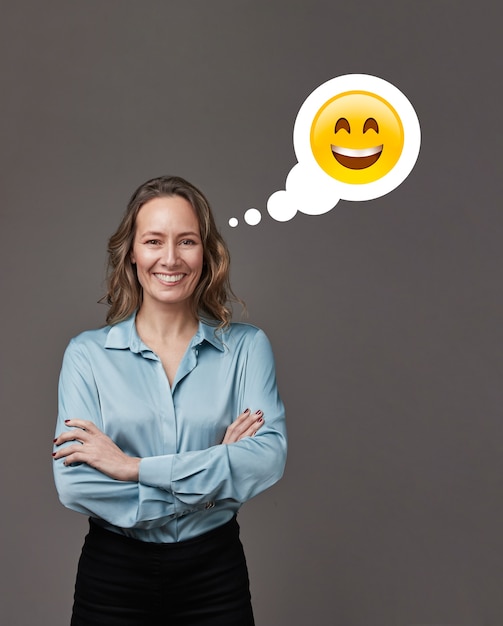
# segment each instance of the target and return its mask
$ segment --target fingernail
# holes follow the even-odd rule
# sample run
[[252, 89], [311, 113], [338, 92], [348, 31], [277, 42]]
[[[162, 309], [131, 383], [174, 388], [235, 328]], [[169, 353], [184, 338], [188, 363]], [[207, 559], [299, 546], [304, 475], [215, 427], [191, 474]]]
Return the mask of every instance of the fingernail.
[[261, 410], [257, 410], [259, 411], [256, 411], [256, 413], [259, 417], [263, 415], [263, 412]]
[[53, 452], [52, 454], [53, 458], [56, 454], [56, 452]]
[[246, 409], [245, 409], [244, 413], [249, 413], [250, 411], [250, 409], [248, 408]]
[[54, 444], [57, 440], [57, 438], [54, 438], [53, 441]]
[[259, 417], [257, 421], [260, 423], [262, 423], [264, 421], [262, 417]]
[[65, 421], [64, 419], [65, 423], [67, 423], [71, 420], [70, 419], [66, 419]]

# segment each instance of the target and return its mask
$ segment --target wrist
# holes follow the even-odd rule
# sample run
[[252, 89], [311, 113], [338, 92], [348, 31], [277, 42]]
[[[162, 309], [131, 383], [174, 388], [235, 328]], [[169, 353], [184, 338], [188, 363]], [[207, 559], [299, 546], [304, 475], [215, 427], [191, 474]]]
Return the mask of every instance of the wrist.
[[138, 482], [139, 478], [139, 467], [141, 459], [136, 457], [129, 457], [125, 470], [125, 476], [123, 479], [124, 481], [133, 482]]

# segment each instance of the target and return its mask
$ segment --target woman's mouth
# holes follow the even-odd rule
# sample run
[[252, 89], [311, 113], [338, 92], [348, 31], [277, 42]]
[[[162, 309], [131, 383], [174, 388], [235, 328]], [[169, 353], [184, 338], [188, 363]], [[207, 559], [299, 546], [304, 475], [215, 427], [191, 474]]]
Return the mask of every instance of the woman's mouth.
[[185, 275], [186, 274], [173, 274], [155, 273], [154, 276], [161, 282], [167, 284], [171, 284], [179, 282]]

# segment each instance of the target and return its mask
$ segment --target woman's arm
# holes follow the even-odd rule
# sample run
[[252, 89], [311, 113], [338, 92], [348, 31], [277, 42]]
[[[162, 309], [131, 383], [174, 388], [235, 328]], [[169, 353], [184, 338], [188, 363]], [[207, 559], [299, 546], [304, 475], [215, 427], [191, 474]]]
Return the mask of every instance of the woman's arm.
[[226, 445], [217, 445], [205, 450], [144, 458], [140, 462], [139, 479], [141, 484], [164, 489], [188, 506], [200, 506], [207, 502], [229, 499], [238, 502], [244, 502], [272, 485], [282, 476], [285, 464], [287, 446], [284, 407], [277, 390], [274, 361], [271, 346], [265, 334], [258, 330], [250, 341], [242, 383], [242, 396], [244, 404], [253, 410], [262, 409], [264, 424], [254, 437], [247, 437]]
[[[138, 483], [139, 458], [126, 455], [102, 430], [100, 399], [91, 361], [86, 350], [73, 340], [65, 353], [59, 387], [59, 412], [53, 456], [55, 481], [61, 502], [67, 507], [82, 513], [101, 518], [114, 525], [125, 528], [152, 528], [161, 526], [173, 518], [206, 507], [208, 500], [202, 491], [200, 502], [191, 505], [182, 501], [163, 487]], [[256, 434], [264, 423], [262, 413], [246, 410], [228, 428], [222, 443], [231, 444]]]
[[[65, 465], [64, 449], [68, 446], [85, 447], [75, 441], [76, 428], [70, 428], [74, 417], [87, 421], [96, 431], [102, 427], [101, 420], [100, 400], [91, 364], [76, 342], [72, 340], [65, 353], [59, 384], [59, 411], [56, 429], [56, 442], [61, 442], [55, 450], [54, 471], [55, 484], [61, 501], [66, 507], [84, 514], [94, 516], [105, 520], [111, 524], [124, 528], [154, 528], [166, 524], [169, 520], [201, 507], [190, 507], [165, 490], [131, 481], [117, 480], [93, 468], [90, 464], [81, 461], [79, 457], [74, 457], [72, 465]], [[81, 429], [76, 429], [81, 437], [86, 435]]]
[[[105, 434], [92, 421], [79, 419], [65, 419], [66, 427], [72, 429], [61, 433], [53, 440], [57, 450], [52, 454], [55, 461], [62, 459], [65, 466], [84, 463], [116, 480], [137, 482], [139, 478], [139, 470], [140, 458], [127, 455]], [[254, 436], [263, 424], [262, 410], [252, 413], [247, 408], [227, 429], [222, 443], [226, 444], [236, 442], [246, 437]]]

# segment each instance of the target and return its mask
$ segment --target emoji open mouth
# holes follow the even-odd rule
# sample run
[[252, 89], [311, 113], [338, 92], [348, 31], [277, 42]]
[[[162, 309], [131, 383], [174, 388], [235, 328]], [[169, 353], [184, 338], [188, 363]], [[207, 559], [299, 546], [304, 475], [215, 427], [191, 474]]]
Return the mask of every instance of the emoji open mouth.
[[365, 149], [351, 149], [331, 144], [331, 149], [334, 157], [342, 166], [355, 170], [364, 169], [376, 163], [382, 153], [383, 145]]

